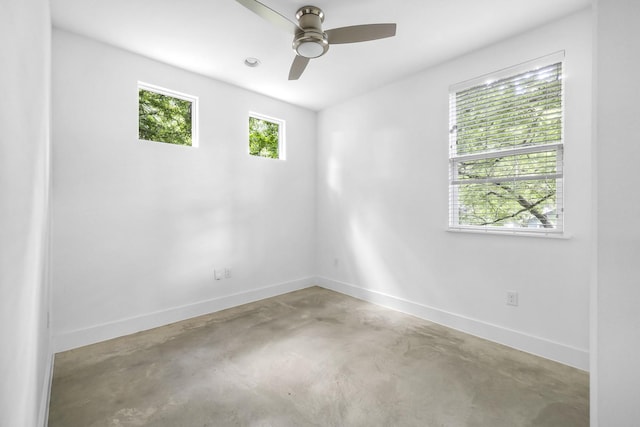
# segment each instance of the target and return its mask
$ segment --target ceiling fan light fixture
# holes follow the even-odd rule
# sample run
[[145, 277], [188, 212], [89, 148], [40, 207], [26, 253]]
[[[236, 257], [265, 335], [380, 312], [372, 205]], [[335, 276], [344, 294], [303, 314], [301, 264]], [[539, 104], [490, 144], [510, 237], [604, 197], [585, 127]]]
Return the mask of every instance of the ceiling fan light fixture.
[[325, 54], [329, 47], [328, 39], [324, 33], [307, 32], [299, 35], [294, 39], [293, 46], [294, 51], [299, 55], [310, 59], [319, 57]]
[[320, 56], [324, 53], [324, 48], [318, 43], [314, 41], [306, 41], [301, 43], [297, 47], [296, 52], [300, 55], [307, 58], [316, 58]]

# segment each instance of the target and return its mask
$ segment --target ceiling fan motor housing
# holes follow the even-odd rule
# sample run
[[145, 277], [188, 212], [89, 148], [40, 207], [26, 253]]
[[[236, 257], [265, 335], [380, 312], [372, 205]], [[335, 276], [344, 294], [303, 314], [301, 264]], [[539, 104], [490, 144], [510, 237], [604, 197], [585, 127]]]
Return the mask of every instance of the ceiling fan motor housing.
[[324, 14], [322, 10], [314, 6], [304, 6], [297, 11], [296, 16], [300, 27], [303, 31], [296, 33], [293, 43], [293, 49], [299, 55], [308, 58], [316, 58], [322, 56], [328, 51], [329, 47], [328, 36], [322, 31], [322, 23], [324, 19]]

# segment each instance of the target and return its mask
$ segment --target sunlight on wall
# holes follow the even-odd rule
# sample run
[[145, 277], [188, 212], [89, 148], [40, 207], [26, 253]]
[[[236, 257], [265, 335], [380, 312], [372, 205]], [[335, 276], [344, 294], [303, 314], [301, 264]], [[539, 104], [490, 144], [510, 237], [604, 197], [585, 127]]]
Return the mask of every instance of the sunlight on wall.
[[337, 161], [334, 157], [330, 157], [328, 161], [327, 172], [327, 185], [332, 191], [338, 195], [342, 194], [342, 182], [340, 172], [340, 168]]
[[391, 127], [377, 129], [370, 135], [369, 142], [371, 147], [370, 156], [371, 170], [375, 171], [376, 179], [393, 181], [397, 179], [398, 173], [397, 168], [399, 164], [406, 164], [407, 153], [399, 147], [400, 141], [404, 141], [406, 138], [402, 131]]
[[356, 285], [363, 286], [369, 289], [394, 293], [398, 291], [400, 287], [397, 278], [392, 269], [386, 262], [380, 253], [376, 249], [378, 245], [370, 226], [364, 221], [352, 215], [349, 221], [349, 235], [347, 241], [349, 247], [359, 283]]

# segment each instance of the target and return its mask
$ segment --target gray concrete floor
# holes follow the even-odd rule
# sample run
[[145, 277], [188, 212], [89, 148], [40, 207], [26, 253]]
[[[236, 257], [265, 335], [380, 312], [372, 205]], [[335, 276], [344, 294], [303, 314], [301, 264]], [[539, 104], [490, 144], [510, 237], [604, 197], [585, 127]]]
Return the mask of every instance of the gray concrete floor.
[[314, 287], [56, 355], [50, 407], [49, 427], [148, 426], [443, 426], [556, 426], [561, 427], [588, 426], [589, 394], [587, 373], [321, 288]]

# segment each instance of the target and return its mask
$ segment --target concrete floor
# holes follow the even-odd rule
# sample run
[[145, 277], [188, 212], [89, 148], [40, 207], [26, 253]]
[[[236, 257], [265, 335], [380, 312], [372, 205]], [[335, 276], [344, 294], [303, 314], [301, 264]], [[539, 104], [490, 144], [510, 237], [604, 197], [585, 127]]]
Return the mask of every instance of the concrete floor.
[[588, 374], [584, 372], [320, 288], [315, 287], [56, 355], [48, 425], [52, 427], [144, 426], [434, 426], [511, 426], [589, 426]]

